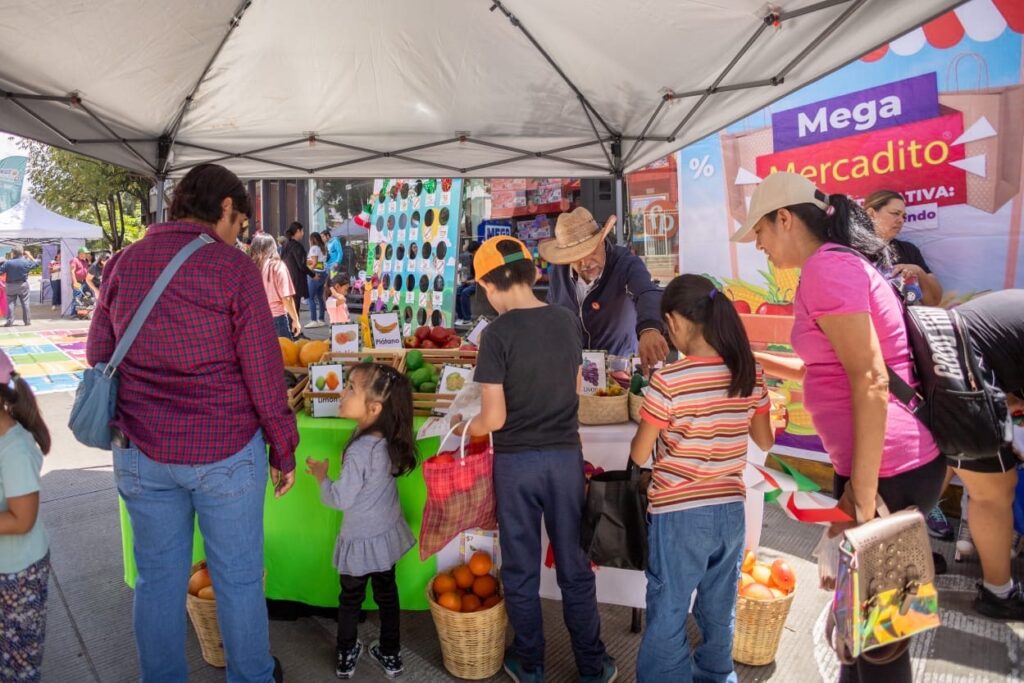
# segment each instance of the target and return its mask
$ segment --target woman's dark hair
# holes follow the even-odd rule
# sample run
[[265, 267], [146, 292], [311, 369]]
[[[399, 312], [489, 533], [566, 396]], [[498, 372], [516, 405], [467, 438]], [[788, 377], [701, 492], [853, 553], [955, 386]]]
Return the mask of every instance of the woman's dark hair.
[[10, 383], [0, 386], [0, 399], [6, 406], [12, 417], [25, 429], [30, 432], [43, 454], [47, 454], [51, 446], [51, 436], [39, 410], [36, 400], [31, 388], [23, 378], [16, 373], [12, 373]]
[[318, 246], [322, 250], [326, 250], [326, 245], [323, 238], [320, 233], [314, 232], [310, 232], [310, 241], [314, 246]]
[[226, 198], [232, 199], [234, 210], [247, 216], [251, 213], [248, 194], [244, 185], [235, 174], [223, 167], [215, 164], [200, 164], [187, 173], [183, 179], [175, 186], [169, 212], [170, 220], [178, 220], [189, 217], [210, 223], [216, 223], [222, 216], [221, 202]]
[[673, 279], [663, 293], [661, 307], [662, 316], [666, 317], [671, 313], [677, 313], [692, 323], [701, 326], [703, 337], [722, 358], [732, 375], [728, 391], [730, 397], [751, 396], [756, 383], [755, 362], [746, 331], [737, 311], [729, 300], [708, 278], [693, 274], [684, 274]]
[[377, 363], [361, 363], [352, 367], [351, 374], [365, 383], [365, 391], [373, 399], [381, 402], [382, 408], [375, 422], [364, 431], [380, 431], [386, 441], [391, 463], [391, 474], [396, 477], [410, 472], [416, 467], [416, 454], [413, 430], [413, 416], [412, 387], [407, 377], [391, 366]]
[[865, 199], [864, 206], [864, 210], [871, 209], [877, 211], [887, 205], [890, 201], [897, 200], [905, 203], [905, 199], [902, 194], [893, 190], [884, 189], [874, 192]]
[[290, 224], [285, 233], [288, 238], [293, 238], [298, 231], [304, 230], [304, 226], [298, 221], [295, 221]]
[[[875, 231], [874, 224], [870, 217], [860, 205], [848, 196], [840, 194], [832, 194], [827, 197], [830, 211], [826, 211], [813, 204], [807, 203], [785, 207], [805, 224], [814, 236], [823, 242], [831, 242], [853, 249], [861, 254], [878, 268], [885, 269], [891, 265], [891, 255], [888, 245]], [[778, 210], [766, 214], [770, 221], [775, 221]]]
[[[524, 285], [532, 288], [537, 278], [537, 268], [533, 260], [524, 258], [495, 269], [485, 275], [480, 279], [494, 286], [500, 292], [507, 291], [516, 285]], [[498, 252], [505, 256], [521, 253], [521, 246], [514, 240], [503, 240], [496, 245]]]

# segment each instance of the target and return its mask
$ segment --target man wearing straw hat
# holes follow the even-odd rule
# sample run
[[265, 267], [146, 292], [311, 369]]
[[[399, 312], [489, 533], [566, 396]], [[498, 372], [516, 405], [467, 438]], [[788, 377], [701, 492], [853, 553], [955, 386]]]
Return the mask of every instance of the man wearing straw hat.
[[613, 214], [601, 228], [586, 208], [581, 207], [560, 215], [555, 226], [555, 237], [539, 244], [540, 256], [553, 265], [549, 273], [548, 303], [564, 306], [574, 312], [581, 320], [584, 349], [604, 350], [614, 355], [628, 357], [638, 352], [644, 367], [649, 368], [665, 360], [669, 352], [660, 315], [661, 289], [652, 282], [651, 276], [642, 260], [624, 247], [612, 245], [605, 239], [617, 220]]

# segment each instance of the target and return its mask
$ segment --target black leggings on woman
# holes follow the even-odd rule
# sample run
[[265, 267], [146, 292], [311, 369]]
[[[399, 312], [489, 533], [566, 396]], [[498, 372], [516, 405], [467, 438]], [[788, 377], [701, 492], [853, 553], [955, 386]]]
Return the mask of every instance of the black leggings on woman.
[[[936, 506], [941, 495], [947, 466], [945, 458], [939, 456], [927, 464], [891, 477], [878, 479], [878, 493], [892, 513], [913, 506], [925, 514]], [[910, 683], [912, 679], [910, 654], [908, 649], [899, 658], [887, 664], [873, 664], [859, 657], [853, 665], [843, 665], [839, 683]], [[834, 479], [833, 495], [838, 499], [850, 478], [835, 474]]]

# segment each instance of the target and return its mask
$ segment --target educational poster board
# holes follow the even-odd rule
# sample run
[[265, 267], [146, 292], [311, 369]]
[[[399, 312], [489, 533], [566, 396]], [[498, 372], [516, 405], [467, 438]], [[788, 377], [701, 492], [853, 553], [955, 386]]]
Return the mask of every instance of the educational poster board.
[[[770, 173], [785, 170], [805, 175], [827, 193], [844, 193], [861, 200], [876, 190], [893, 189], [907, 198], [907, 219], [899, 238], [916, 244], [945, 290], [942, 306], [952, 306], [990, 291], [1024, 286], [1024, 254], [1021, 237], [1024, 212], [1021, 182], [1024, 153], [1024, 87], [1022, 83], [1022, 17], [1006, 3], [972, 0], [955, 10], [897, 39], [827, 77], [680, 151], [675, 164], [679, 170], [679, 271], [711, 275], [741, 313], [751, 337], [762, 348], [787, 352], [799, 271], [776, 271], [752, 244], [733, 244], [728, 240], [744, 221], [755, 186]], [[777, 433], [777, 452], [828, 461], [803, 404], [803, 387], [794, 382], [773, 382], [770, 389], [787, 408], [787, 425]]]
[[416, 327], [424, 325], [451, 327], [454, 319], [456, 269], [463, 183], [462, 179], [399, 179], [389, 178], [375, 180], [370, 225], [363, 312], [365, 317], [372, 313], [391, 312], [398, 314], [403, 337], [411, 335]]

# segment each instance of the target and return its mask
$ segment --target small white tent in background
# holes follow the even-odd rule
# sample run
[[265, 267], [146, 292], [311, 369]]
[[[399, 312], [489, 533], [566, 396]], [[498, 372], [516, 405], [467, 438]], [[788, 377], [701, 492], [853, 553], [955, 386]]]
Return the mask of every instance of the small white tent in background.
[[[72, 288], [70, 274], [70, 263], [86, 240], [102, 239], [103, 235], [102, 229], [98, 226], [68, 218], [45, 208], [31, 197], [25, 197], [19, 203], [0, 214], [0, 244], [18, 245], [43, 244], [59, 245], [61, 253], [62, 315], [70, 313], [72, 300]], [[43, 278], [48, 278], [48, 259], [44, 257]]]

